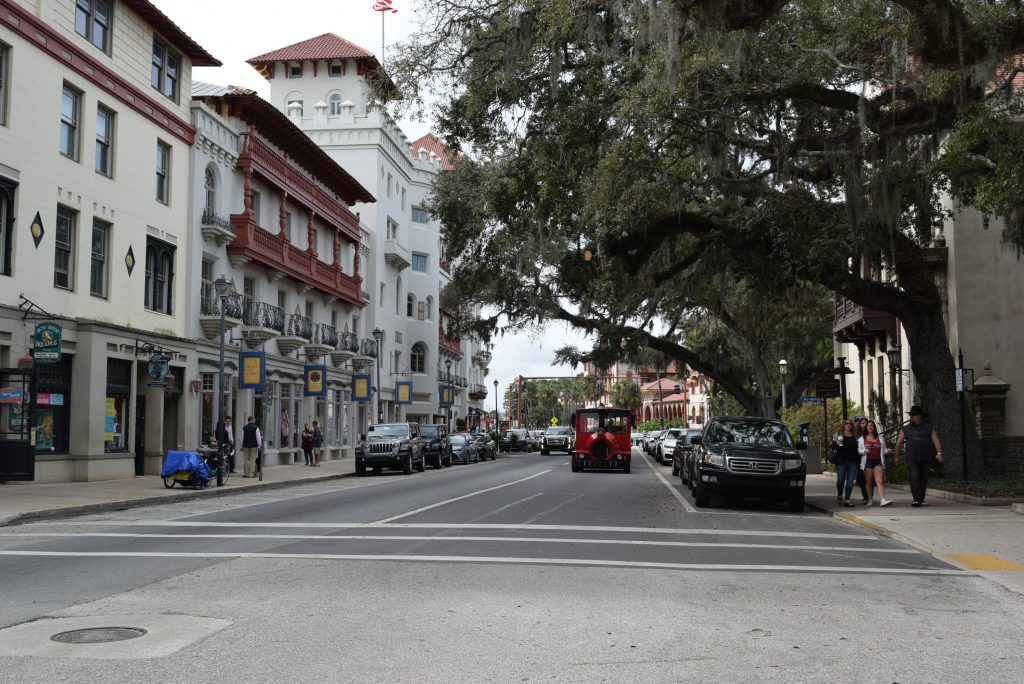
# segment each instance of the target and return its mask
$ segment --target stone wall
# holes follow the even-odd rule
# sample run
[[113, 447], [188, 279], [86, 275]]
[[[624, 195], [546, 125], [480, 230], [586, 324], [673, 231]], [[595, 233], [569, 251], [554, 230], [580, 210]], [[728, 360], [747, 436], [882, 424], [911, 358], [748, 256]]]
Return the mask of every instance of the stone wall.
[[1000, 436], [982, 438], [981, 443], [987, 477], [1017, 477], [1024, 478], [1024, 436]]

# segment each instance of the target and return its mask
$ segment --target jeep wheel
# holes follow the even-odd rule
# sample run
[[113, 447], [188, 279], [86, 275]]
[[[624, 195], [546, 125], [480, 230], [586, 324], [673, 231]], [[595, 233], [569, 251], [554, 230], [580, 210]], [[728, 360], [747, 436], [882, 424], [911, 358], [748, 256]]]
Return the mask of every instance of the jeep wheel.
[[452, 467], [453, 463], [451, 450], [449, 450], [448, 453], [447, 458], [444, 463], [445, 467]]
[[541, 455], [549, 455], [549, 450], [545, 448], [542, 448], [541, 451]]
[[419, 472], [425, 472], [426, 460], [424, 456], [421, 456], [420, 460], [416, 465], [416, 470]]
[[435, 462], [433, 464], [434, 469], [440, 469], [444, 467], [443, 458], [443, 453], [439, 451], [437, 454]]
[[403, 466], [402, 472], [407, 475], [413, 473], [413, 465], [411, 453], [406, 457], [407, 458]]
[[355, 472], [358, 477], [364, 477], [366, 473], [366, 468], [365, 464], [357, 463], [355, 467]]

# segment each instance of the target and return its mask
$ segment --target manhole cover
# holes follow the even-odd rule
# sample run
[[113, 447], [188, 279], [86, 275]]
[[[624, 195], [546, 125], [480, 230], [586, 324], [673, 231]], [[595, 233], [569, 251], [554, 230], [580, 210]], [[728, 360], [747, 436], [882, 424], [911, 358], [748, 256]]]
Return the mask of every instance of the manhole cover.
[[118, 626], [80, 629], [62, 632], [51, 636], [50, 639], [55, 642], [69, 644], [89, 644], [115, 642], [129, 640], [143, 636], [148, 632], [142, 628], [122, 627]]

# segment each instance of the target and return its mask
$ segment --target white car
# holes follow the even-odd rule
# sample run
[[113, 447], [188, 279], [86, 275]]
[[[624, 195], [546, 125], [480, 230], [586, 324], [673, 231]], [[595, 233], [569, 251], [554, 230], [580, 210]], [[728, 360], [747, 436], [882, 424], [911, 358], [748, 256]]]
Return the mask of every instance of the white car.
[[681, 438], [685, 433], [685, 428], [670, 428], [663, 436], [657, 448], [656, 459], [663, 465], [670, 465], [672, 462], [673, 454], [677, 439]]

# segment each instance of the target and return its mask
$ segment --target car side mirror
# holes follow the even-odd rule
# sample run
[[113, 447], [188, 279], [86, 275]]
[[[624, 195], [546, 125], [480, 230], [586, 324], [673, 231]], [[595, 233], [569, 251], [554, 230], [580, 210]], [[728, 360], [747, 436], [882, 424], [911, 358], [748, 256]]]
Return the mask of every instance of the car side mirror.
[[690, 444], [693, 445], [697, 445], [701, 444], [701, 436], [692, 436], [690, 439]]

